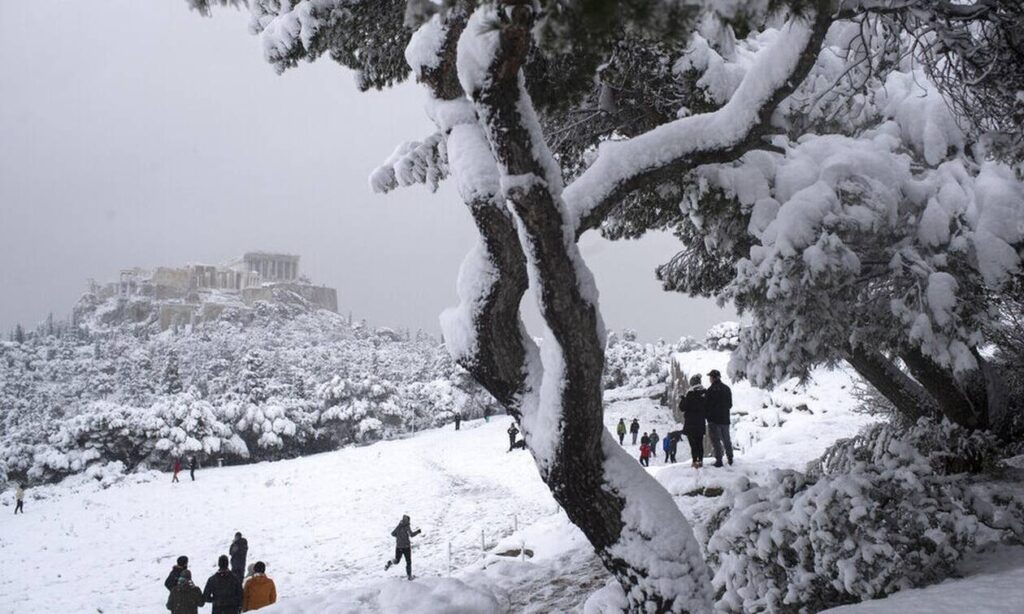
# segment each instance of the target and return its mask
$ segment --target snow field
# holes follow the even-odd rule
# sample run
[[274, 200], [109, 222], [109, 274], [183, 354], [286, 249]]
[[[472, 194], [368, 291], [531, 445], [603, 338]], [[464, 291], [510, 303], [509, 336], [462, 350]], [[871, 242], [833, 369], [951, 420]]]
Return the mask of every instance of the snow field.
[[[0, 574], [0, 612], [132, 613], [162, 609], [166, 594], [161, 582], [179, 554], [188, 554], [193, 573], [202, 584], [238, 529], [250, 542], [250, 562], [265, 560], [281, 599], [266, 614], [448, 613], [461, 614], [576, 612], [610, 579], [579, 530], [570, 524], [540, 480], [532, 458], [524, 451], [506, 453], [508, 417], [495, 417], [490, 422], [466, 421], [458, 433], [450, 425], [395, 440], [287, 461], [200, 470], [193, 485], [184, 471], [181, 484], [170, 484], [170, 474], [153, 472], [130, 476], [103, 490], [96, 480], [81, 475], [57, 485], [29, 490], [26, 515], [0, 519], [0, 551], [10, 573]], [[818, 371], [806, 389], [784, 386], [770, 393], [734, 384], [734, 442], [742, 445], [733, 467], [690, 469], [685, 441], [679, 448], [676, 465], [666, 465], [660, 453], [649, 469], [700, 532], [718, 499], [704, 492], [780, 468], [801, 469], [835, 439], [852, 435], [872, 418], [851, 411], [850, 378], [845, 371]], [[1003, 548], [965, 568], [968, 577], [835, 611], [854, 614], [970, 611], [991, 614], [1014, 611], [1014, 592], [1024, 585], [1024, 548]], [[633, 390], [609, 392], [604, 422], [612, 433], [619, 418], [639, 418], [643, 432], [654, 426], [662, 437], [677, 427], [665, 407]], [[423, 533], [413, 540], [414, 582], [405, 581], [401, 565], [385, 574], [382, 563], [393, 553], [392, 529], [404, 512]], [[723, 370], [726, 353], [697, 351], [678, 355], [688, 373]], [[601, 612], [601, 598], [588, 602], [588, 611]], [[613, 591], [601, 591], [605, 606], [614, 602]], [[626, 436], [626, 451], [636, 458], [638, 450]], [[10, 493], [4, 493], [0, 501], [10, 511]], [[809, 410], [783, 410], [803, 403]], [[735, 433], [750, 433], [744, 444]], [[524, 545], [532, 556], [519, 556]], [[481, 552], [481, 529], [487, 552]], [[449, 574], [448, 543], [453, 571]]]
[[481, 529], [489, 546], [513, 529], [513, 513], [524, 526], [557, 508], [526, 452], [507, 453], [507, 417], [486, 424], [482, 421], [465, 422], [458, 433], [451, 427], [427, 431], [408, 438], [287, 461], [197, 471], [195, 484], [182, 471], [180, 484], [172, 484], [170, 474], [145, 474], [146, 483], [131, 479], [103, 491], [84, 478], [29, 491], [25, 516], [7, 517], [0, 525], [0, 545], [7, 568], [19, 571], [0, 575], [0, 612], [139, 612], [162, 607], [167, 594], [161, 583], [178, 555], [187, 554], [198, 584], [214, 572], [217, 556], [225, 553], [236, 529], [250, 540], [249, 561], [264, 560], [281, 596], [291, 598], [355, 587], [387, 576], [398, 577], [404, 570], [383, 573], [383, 562], [395, 552], [391, 531], [405, 512], [424, 533], [413, 540], [414, 573], [421, 577], [448, 575], [448, 542], [457, 569], [481, 557]]

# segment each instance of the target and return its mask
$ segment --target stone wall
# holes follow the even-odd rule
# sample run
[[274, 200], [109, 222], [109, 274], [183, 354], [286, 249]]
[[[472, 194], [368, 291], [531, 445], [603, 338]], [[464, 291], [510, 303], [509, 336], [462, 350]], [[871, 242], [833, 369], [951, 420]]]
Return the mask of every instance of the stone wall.
[[317, 307], [331, 311], [336, 313], [338, 308], [337, 293], [336, 289], [323, 286], [317, 286], [301, 283], [276, 283], [254, 288], [246, 288], [242, 290], [242, 299], [245, 304], [250, 305], [257, 301], [273, 302], [277, 300], [280, 292], [291, 292], [300, 296], [307, 301]]

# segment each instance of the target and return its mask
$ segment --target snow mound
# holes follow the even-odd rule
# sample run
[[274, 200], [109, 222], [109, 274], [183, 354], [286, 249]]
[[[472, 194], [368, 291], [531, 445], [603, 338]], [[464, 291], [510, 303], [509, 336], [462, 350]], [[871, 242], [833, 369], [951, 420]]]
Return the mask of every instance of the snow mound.
[[312, 612], [323, 614], [366, 614], [373, 613], [434, 614], [440, 612], [448, 614], [500, 614], [504, 611], [495, 595], [485, 588], [475, 587], [454, 578], [431, 578], [412, 582], [400, 580], [392, 580], [377, 587], [339, 593], [328, 593], [305, 598], [286, 600], [266, 609], [267, 614], [306, 614]]

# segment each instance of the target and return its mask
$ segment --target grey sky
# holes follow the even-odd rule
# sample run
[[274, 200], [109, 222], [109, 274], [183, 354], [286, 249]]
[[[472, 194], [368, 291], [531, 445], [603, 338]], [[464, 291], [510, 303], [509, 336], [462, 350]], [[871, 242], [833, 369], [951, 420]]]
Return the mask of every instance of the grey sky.
[[[380, 197], [369, 190], [366, 177], [400, 141], [424, 137], [432, 130], [422, 111], [423, 96], [414, 84], [383, 93], [358, 93], [351, 74], [326, 60], [278, 75], [263, 60], [258, 39], [247, 33], [247, 13], [222, 9], [210, 20], [188, 11], [184, 0], [34, 0], [30, 2], [0, 2], [0, 262], [0, 332], [19, 322], [32, 325], [51, 313], [67, 315], [89, 279], [113, 280], [120, 268], [225, 261], [250, 249], [278, 250], [302, 254], [301, 268], [315, 281], [338, 288], [340, 309], [377, 324], [438, 330], [437, 314], [455, 301], [455, 279], [460, 261], [475, 239], [469, 218], [450, 186], [433, 195], [418, 186]], [[598, 279], [605, 319], [610, 328], [633, 327], [645, 338], [701, 335], [710, 324], [736, 316], [705, 301], [662, 292], [652, 268], [673, 254], [678, 242], [665, 234], [634, 242], [609, 243], [590, 233], [582, 248]]]

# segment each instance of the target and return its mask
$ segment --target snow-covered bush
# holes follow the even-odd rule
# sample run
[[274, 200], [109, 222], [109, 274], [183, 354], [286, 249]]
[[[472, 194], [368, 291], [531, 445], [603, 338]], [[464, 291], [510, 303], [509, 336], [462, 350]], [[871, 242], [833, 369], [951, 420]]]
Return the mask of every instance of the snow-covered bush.
[[831, 606], [881, 597], [905, 588], [929, 584], [950, 576], [958, 562], [987, 531], [1018, 531], [1024, 516], [1020, 502], [1010, 498], [996, 499], [976, 485], [985, 482], [957, 472], [981, 467], [986, 459], [996, 459], [998, 450], [994, 442], [982, 435], [924, 419], [905, 433], [889, 425], [873, 425], [858, 437], [837, 443], [809, 472], [775, 471], [760, 485], [741, 480], [727, 495], [708, 525], [706, 546], [719, 608], [732, 612], [766, 611], [783, 612], [819, 611]]
[[730, 351], [738, 347], [740, 340], [740, 327], [739, 323], [731, 321], [726, 321], [715, 325], [708, 329], [705, 335], [705, 345], [710, 349], [714, 349], [726, 351]]
[[0, 342], [0, 473], [13, 479], [52, 481], [108, 461], [120, 461], [129, 472], [143, 465], [166, 470], [174, 458], [197, 457], [202, 464], [219, 459], [229, 463], [286, 458], [389, 437], [406, 431], [444, 424], [459, 410], [466, 419], [481, 415], [486, 406], [496, 413], [495, 401], [450, 359], [444, 346], [425, 334], [355, 326], [336, 314], [289, 305], [256, 304], [252, 309], [228, 307], [217, 320], [178, 330], [160, 331], [154, 320], [128, 318], [120, 307], [87, 295], [76, 309], [76, 325], [54, 323], [16, 341]]
[[605, 372], [602, 384], [606, 390], [623, 387], [642, 388], [663, 385], [669, 380], [669, 361], [674, 348], [660, 341], [654, 344], [638, 342], [633, 331], [625, 330], [621, 336], [608, 345], [605, 356]]

